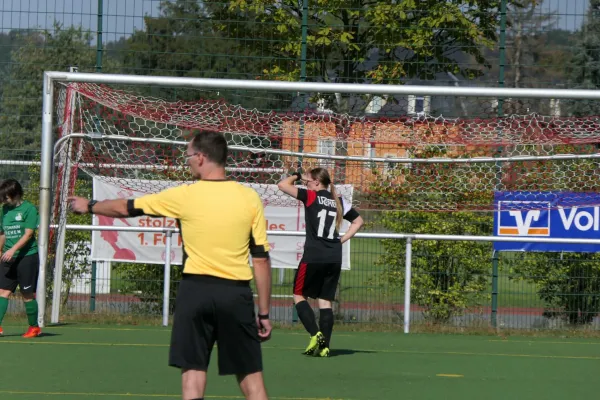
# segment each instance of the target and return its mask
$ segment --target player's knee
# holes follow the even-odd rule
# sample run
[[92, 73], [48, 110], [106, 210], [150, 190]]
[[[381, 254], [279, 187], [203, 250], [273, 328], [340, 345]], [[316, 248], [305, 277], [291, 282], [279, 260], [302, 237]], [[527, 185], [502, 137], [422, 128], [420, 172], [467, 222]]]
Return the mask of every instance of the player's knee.
[[320, 309], [323, 309], [332, 308], [332, 302], [328, 300], [320, 299], [318, 299], [318, 304]]
[[307, 301], [306, 297], [299, 295], [294, 295], [294, 303], [297, 304], [300, 302], [305, 301]]
[[254, 399], [259, 400], [267, 399], [262, 372], [258, 372], [250, 374], [237, 375], [237, 379], [239, 383], [240, 387], [246, 398]]
[[11, 291], [10, 290], [0, 289], [0, 297], [9, 298], [11, 293]]

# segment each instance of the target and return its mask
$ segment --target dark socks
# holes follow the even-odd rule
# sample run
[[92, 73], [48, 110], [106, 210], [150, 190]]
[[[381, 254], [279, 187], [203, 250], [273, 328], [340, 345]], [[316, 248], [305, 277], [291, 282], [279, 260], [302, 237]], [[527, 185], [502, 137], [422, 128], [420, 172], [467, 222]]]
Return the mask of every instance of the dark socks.
[[316, 322], [316, 318], [314, 313], [307, 301], [301, 301], [295, 306], [300, 320], [305, 328], [311, 336], [316, 335], [319, 330]]
[[320, 329], [324, 336], [326, 341], [326, 347], [329, 347], [330, 342], [333, 329], [334, 321], [334, 317], [333, 312], [331, 308], [325, 309], [320, 309], [319, 318], [319, 323]]

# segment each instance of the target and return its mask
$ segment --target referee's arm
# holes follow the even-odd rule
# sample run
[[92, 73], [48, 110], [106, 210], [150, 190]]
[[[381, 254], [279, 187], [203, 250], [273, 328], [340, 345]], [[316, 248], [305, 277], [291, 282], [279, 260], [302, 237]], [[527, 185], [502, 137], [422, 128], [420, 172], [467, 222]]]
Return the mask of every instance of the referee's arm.
[[268, 315], [270, 310], [271, 288], [271, 263], [269, 255], [269, 245], [266, 233], [266, 221], [264, 215], [264, 210], [260, 199], [257, 194], [255, 197], [255, 207], [256, 213], [252, 225], [250, 241], [250, 252], [254, 269], [254, 274], [258, 296], [258, 311], [260, 315]]
[[90, 200], [80, 197], [74, 196], [67, 198], [71, 204], [71, 208], [75, 213], [82, 214], [90, 212], [100, 215], [116, 218], [124, 218], [140, 216], [140, 215], [161, 216], [176, 218], [180, 218], [181, 204], [180, 200], [186, 196], [186, 185], [174, 187], [155, 194], [150, 194], [134, 199], [122, 199], [104, 200], [92, 203], [90, 208]]

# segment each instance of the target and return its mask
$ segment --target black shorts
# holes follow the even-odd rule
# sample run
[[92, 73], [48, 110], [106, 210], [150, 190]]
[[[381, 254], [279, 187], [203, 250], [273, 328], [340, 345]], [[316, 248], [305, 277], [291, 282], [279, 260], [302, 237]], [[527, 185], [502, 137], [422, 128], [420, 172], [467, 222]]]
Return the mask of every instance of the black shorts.
[[168, 365], [183, 369], [207, 370], [215, 340], [218, 347], [218, 366], [220, 375], [243, 375], [262, 371], [262, 356], [254, 305], [253, 295], [248, 281], [236, 281], [206, 276], [184, 274], [177, 293]]
[[0, 289], [8, 290], [14, 293], [17, 287], [19, 285], [21, 293], [28, 294], [36, 292], [39, 273], [39, 256], [38, 253], [16, 258], [8, 262], [0, 262]]
[[315, 298], [331, 301], [335, 300], [336, 289], [338, 284], [341, 272], [341, 263], [311, 263], [301, 262], [295, 274], [294, 281], [294, 295], [300, 295], [306, 297]]

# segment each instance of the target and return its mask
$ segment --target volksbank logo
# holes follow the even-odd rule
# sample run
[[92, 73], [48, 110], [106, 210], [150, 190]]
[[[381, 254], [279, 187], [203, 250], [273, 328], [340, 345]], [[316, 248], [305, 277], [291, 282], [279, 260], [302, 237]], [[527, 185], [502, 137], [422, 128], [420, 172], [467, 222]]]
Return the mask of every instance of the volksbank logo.
[[600, 239], [600, 193], [555, 191], [541, 192], [508, 191], [494, 193], [494, 235], [500, 237], [511, 237], [519, 239], [510, 242], [494, 241], [494, 250], [501, 251], [583, 252], [600, 253], [600, 245], [573, 241], [573, 243], [546, 243], [530, 241], [531, 237], [561, 239]]
[[498, 201], [498, 236], [550, 236], [550, 202], [540, 201]]

